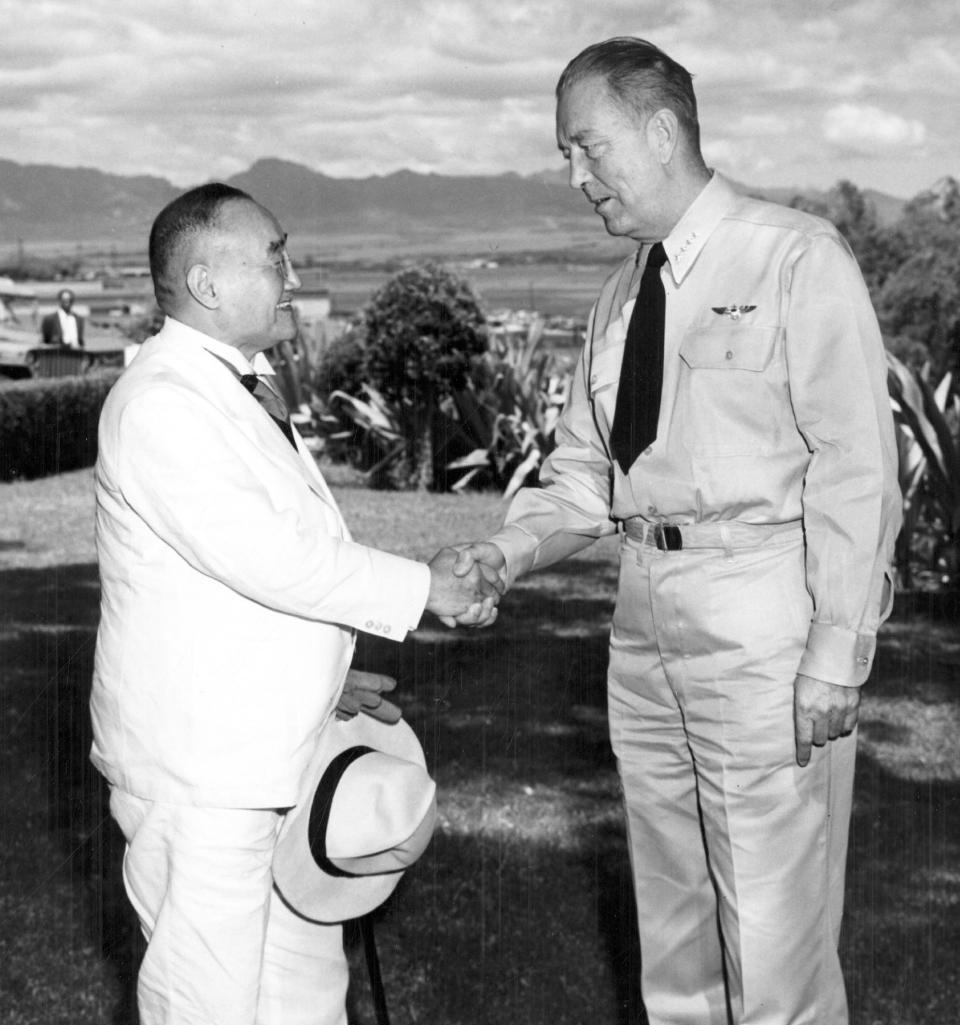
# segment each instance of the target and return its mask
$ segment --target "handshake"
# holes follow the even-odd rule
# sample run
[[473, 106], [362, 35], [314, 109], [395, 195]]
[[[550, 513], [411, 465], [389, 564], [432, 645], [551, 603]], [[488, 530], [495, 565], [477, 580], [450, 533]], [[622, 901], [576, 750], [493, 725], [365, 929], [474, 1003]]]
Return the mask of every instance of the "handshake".
[[505, 556], [497, 546], [489, 542], [475, 542], [441, 549], [429, 562], [431, 580], [426, 609], [437, 616], [447, 627], [462, 626], [483, 627], [491, 625], [497, 619], [497, 605], [506, 588]]
[[[461, 626], [487, 627], [496, 621], [498, 601], [506, 589], [505, 557], [497, 546], [487, 541], [442, 548], [429, 562], [430, 587], [426, 608], [449, 627]], [[350, 669], [347, 674], [336, 711], [337, 719], [349, 719], [362, 712], [384, 722], [392, 723], [401, 718], [401, 709], [383, 696], [395, 689], [396, 680], [386, 675]]]

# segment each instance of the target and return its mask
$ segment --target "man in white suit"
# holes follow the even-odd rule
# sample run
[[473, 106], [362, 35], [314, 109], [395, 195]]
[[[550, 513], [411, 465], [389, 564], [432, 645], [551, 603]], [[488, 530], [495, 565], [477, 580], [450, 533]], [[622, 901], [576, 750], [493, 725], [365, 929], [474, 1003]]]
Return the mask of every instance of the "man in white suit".
[[150, 234], [150, 259], [157, 300], [167, 319], [113, 388], [102, 411], [96, 472], [97, 534], [102, 596], [91, 709], [94, 729], [92, 760], [111, 785], [111, 810], [127, 839], [124, 882], [149, 942], [137, 985], [141, 1025], [343, 1024], [347, 972], [339, 926], [320, 926], [294, 916], [272, 891], [271, 858], [283, 811], [292, 806], [321, 729], [338, 708], [378, 703], [375, 692], [343, 694], [357, 629], [400, 641], [428, 609], [448, 621], [485, 622], [499, 596], [480, 572], [461, 580], [450, 572], [457, 553], [444, 548], [428, 565], [353, 543], [328, 488], [294, 429], [271, 416], [270, 369], [262, 351], [295, 334], [291, 295], [299, 286], [278, 221], [246, 193], [215, 183], [190, 191], [161, 211]]

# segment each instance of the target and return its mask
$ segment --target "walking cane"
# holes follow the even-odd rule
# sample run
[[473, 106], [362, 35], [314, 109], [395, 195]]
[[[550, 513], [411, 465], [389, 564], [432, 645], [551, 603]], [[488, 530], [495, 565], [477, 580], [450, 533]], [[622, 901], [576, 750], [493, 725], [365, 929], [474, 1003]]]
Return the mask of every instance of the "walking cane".
[[358, 919], [370, 981], [377, 1025], [390, 1025], [379, 961], [375, 941], [372, 912]]

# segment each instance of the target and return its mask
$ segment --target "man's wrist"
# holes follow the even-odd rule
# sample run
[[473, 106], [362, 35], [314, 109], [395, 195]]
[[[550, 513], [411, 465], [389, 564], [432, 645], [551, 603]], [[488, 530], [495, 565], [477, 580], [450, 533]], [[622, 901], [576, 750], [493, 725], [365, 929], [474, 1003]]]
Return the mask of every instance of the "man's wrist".
[[876, 635], [865, 634], [828, 624], [813, 622], [810, 627], [806, 647], [798, 668], [798, 674], [841, 686], [858, 687], [865, 683], [871, 671], [876, 644]]

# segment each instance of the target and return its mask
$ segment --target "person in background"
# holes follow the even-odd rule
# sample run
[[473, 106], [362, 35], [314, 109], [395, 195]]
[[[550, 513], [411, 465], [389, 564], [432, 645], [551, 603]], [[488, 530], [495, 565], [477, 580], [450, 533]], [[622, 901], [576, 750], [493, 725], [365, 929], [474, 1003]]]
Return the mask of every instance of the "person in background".
[[550, 565], [612, 532], [620, 533], [620, 576], [609, 646], [609, 726], [622, 784], [640, 932], [642, 993], [650, 1025], [843, 1025], [849, 1018], [838, 952], [860, 689], [871, 671], [877, 628], [891, 610], [893, 546], [902, 515], [882, 338], [860, 272], [844, 239], [823, 219], [742, 195], [701, 156], [696, 102], [690, 73], [651, 43], [627, 36], [592, 45], [571, 61], [557, 84], [557, 138], [573, 187], [581, 191], [612, 235], [630, 237], [638, 246], [605, 283], [589, 319], [587, 339], [539, 488], [520, 491], [494, 537], [462, 547], [458, 571], [468, 572], [483, 560], [510, 586], [521, 574]]
[[63, 289], [58, 294], [58, 309], [42, 318], [41, 325], [42, 343], [50, 345], [59, 345], [72, 348], [84, 348], [84, 318], [73, 312], [74, 294], [70, 289]]
[[187, 192], [159, 212], [148, 247], [156, 297], [167, 319], [112, 388], [101, 414], [95, 484], [101, 606], [91, 702], [94, 739], [90, 757], [109, 783], [111, 812], [125, 836], [124, 883], [148, 941], [138, 980], [140, 1025], [345, 1025], [347, 974], [340, 925], [320, 925], [295, 915], [272, 890], [271, 860], [284, 813], [297, 802], [301, 780], [330, 718], [369, 710], [389, 719], [398, 711], [381, 697], [392, 680], [349, 670], [357, 630], [400, 642], [426, 610], [467, 623], [487, 622], [499, 597], [495, 572], [453, 575], [454, 549], [442, 549], [427, 565], [354, 542], [316, 463], [291, 425], [263, 352], [296, 333], [292, 296], [300, 286], [277, 218], [244, 192], [215, 182]]

